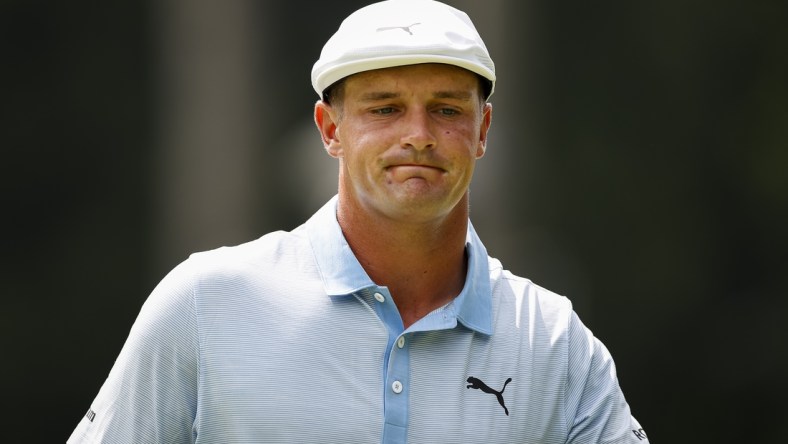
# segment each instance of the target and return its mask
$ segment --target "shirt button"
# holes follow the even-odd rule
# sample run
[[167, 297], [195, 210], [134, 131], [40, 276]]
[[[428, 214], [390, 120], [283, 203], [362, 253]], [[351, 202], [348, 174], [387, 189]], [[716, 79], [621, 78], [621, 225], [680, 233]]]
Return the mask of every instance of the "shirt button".
[[392, 384], [392, 389], [394, 393], [398, 394], [402, 392], [403, 388], [403, 386], [401, 382], [399, 381], [394, 381]]
[[374, 297], [377, 301], [381, 303], [385, 302], [385, 297], [380, 293], [374, 293]]
[[403, 348], [405, 344], [405, 340], [404, 336], [400, 336], [397, 341], [397, 347], [401, 349]]

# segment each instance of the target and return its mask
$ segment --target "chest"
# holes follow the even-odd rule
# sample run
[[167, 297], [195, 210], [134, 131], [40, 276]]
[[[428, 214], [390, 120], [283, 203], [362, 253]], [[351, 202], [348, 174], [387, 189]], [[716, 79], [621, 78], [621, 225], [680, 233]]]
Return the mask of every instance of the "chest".
[[562, 374], [542, 370], [560, 368], [561, 353], [539, 348], [529, 336], [501, 329], [490, 337], [461, 327], [392, 337], [373, 312], [354, 299], [320, 302], [318, 306], [296, 308], [283, 304], [248, 305], [242, 313], [216, 313], [201, 330], [201, 346], [198, 413], [195, 424], [199, 442], [362, 443], [385, 442], [434, 443], [538, 443], [564, 442]]

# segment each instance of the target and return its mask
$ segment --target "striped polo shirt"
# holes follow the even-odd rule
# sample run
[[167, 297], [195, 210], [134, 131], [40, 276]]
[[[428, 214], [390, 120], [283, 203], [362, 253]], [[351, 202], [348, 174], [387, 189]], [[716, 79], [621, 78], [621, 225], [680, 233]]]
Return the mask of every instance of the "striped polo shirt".
[[349, 247], [336, 220], [336, 196], [303, 225], [290, 232], [275, 232], [243, 245], [194, 254], [165, 277], [146, 301], [105, 384], [69, 439], [69, 443], [295, 443], [648, 443], [645, 433], [632, 415], [618, 384], [614, 364], [607, 350], [578, 319], [569, 301], [503, 269], [499, 261], [489, 256], [470, 223], [465, 244], [469, 262], [465, 286], [457, 298], [405, 329], [389, 290], [371, 281]]

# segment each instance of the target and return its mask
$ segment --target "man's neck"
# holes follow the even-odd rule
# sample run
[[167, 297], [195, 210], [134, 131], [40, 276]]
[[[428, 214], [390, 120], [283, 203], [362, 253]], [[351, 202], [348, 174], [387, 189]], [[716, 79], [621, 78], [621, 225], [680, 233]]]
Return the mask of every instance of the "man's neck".
[[422, 224], [404, 224], [384, 218], [375, 217], [364, 211], [340, 204], [338, 212], [339, 223], [350, 247], [366, 272], [376, 284], [388, 288], [400, 312], [405, 329], [430, 312], [448, 303], [460, 293], [464, 285], [467, 269], [467, 258], [465, 252], [465, 244], [468, 220], [467, 195], [453, 213], [440, 221]]

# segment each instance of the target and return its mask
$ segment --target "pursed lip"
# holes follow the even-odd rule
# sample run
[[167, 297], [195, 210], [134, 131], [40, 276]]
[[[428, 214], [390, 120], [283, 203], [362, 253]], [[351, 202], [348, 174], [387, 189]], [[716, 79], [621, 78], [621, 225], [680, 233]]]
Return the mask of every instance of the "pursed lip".
[[437, 170], [442, 172], [446, 171], [444, 169], [436, 165], [420, 163], [404, 162], [406, 163], [397, 163], [386, 166], [385, 169], [388, 170], [399, 168], [408, 169], [412, 169], [417, 172], [420, 169], [426, 169]]

